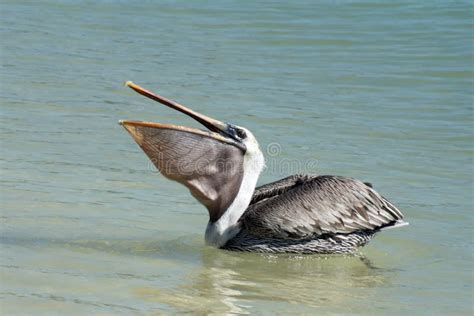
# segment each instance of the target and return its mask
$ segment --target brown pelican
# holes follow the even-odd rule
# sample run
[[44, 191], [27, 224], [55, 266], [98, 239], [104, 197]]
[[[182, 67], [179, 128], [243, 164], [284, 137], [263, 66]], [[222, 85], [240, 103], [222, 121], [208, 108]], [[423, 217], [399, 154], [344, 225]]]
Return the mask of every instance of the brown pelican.
[[141, 94], [192, 117], [209, 130], [202, 130], [174, 125], [140, 121], [123, 120], [119, 122], [131, 135], [161, 173], [166, 177], [185, 185], [193, 196], [209, 210], [209, 220], [205, 234], [205, 240], [207, 245], [231, 250], [276, 253], [352, 253], [365, 244], [378, 232], [384, 229], [408, 225], [402, 220], [403, 215], [395, 206], [373, 189], [371, 184], [347, 177], [336, 176], [295, 175], [256, 188], [256, 184], [264, 165], [264, 158], [256, 138], [248, 129], [228, 123], [224, 123], [194, 111], [182, 105], [146, 90], [130, 81], [125, 84]]

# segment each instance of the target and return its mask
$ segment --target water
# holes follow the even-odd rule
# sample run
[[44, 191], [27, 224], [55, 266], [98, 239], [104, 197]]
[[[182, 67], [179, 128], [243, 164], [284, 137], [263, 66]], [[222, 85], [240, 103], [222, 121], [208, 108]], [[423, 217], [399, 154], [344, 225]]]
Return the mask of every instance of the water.
[[[52, 1], [1, 1], [1, 218], [1, 311], [5, 314], [126, 314], [198, 313], [235, 314], [303, 313], [325, 315], [471, 314], [473, 310], [473, 233], [473, 125], [472, 100], [473, 70], [473, 9], [470, 3], [434, 1], [424, 3], [365, 1], [244, 3], [239, 1], [206, 2]], [[356, 257], [282, 256], [230, 253], [204, 247], [203, 236], [208, 214], [182, 187], [161, 177], [116, 120], [137, 119], [196, 126], [195, 122], [140, 96], [121, 85], [129, 79], [213, 117], [247, 127], [257, 135], [269, 165], [259, 181], [263, 184], [297, 172], [349, 175], [368, 181], [403, 210], [411, 227], [383, 232], [361, 252], [376, 268], [371, 268]]]

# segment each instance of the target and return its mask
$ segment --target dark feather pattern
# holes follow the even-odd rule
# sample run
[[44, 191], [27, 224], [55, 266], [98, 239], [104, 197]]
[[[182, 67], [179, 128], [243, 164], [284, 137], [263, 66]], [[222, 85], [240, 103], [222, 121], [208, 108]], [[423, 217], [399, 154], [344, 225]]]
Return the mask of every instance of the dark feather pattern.
[[242, 217], [240, 222], [244, 230], [249, 234], [261, 237], [288, 239], [309, 239], [324, 235], [349, 234], [364, 231], [376, 231], [386, 226], [394, 224], [403, 218], [401, 212], [381, 195], [361, 181], [352, 178], [337, 176], [320, 176], [296, 175], [257, 189], [253, 201]]
[[256, 252], [265, 253], [279, 253], [310, 254], [314, 253], [323, 254], [347, 254], [354, 253], [358, 248], [363, 246], [370, 241], [376, 232], [366, 231], [361, 231], [349, 234], [322, 235], [315, 238], [297, 239], [286, 239], [267, 237], [256, 236], [242, 230], [237, 236], [229, 241], [223, 248], [227, 250], [236, 251]]

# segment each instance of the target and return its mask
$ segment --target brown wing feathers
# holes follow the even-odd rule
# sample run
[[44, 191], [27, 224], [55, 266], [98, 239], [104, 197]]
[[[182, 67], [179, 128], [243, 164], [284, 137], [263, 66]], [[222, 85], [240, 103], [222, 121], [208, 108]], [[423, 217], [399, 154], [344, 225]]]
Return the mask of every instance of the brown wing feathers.
[[349, 233], [360, 230], [375, 230], [401, 219], [403, 217], [399, 210], [370, 187], [359, 181], [351, 178], [332, 176], [321, 176], [311, 178], [299, 185], [295, 185], [282, 193], [262, 200], [250, 206], [248, 211], [244, 215], [242, 221], [247, 230], [262, 235], [269, 235], [275, 237], [290, 238], [303, 238], [330, 233]]

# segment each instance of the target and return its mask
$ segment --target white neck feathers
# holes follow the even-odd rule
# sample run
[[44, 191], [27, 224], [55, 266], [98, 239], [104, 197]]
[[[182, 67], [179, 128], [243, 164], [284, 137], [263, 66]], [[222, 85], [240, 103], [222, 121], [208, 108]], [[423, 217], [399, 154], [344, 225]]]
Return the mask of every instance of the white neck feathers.
[[248, 153], [244, 156], [243, 171], [243, 176], [240, 188], [233, 202], [220, 218], [215, 222], [209, 222], [206, 229], [205, 238], [206, 244], [212, 246], [219, 248], [223, 246], [239, 232], [241, 228], [238, 224], [238, 221], [249, 205], [255, 189], [257, 181], [264, 164], [264, 160], [263, 155], [257, 146], [257, 151], [253, 153]]

